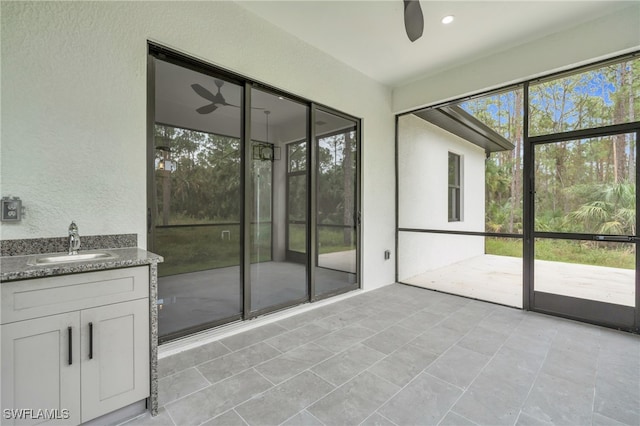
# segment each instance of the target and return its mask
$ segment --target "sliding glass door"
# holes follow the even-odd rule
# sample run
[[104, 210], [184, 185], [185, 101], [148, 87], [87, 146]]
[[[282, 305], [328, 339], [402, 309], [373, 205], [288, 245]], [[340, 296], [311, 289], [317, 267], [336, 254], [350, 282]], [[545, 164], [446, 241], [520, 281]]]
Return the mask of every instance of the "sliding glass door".
[[356, 121], [327, 111], [317, 110], [316, 114], [315, 149], [317, 154], [316, 171], [317, 181], [315, 237], [316, 244], [315, 269], [315, 296], [322, 296], [344, 291], [346, 289], [357, 287], [358, 255], [358, 182], [358, 126]]
[[286, 209], [287, 213], [286, 236], [286, 249], [285, 256], [288, 261], [302, 264], [306, 263], [307, 255], [307, 249], [308, 217], [307, 213], [308, 171], [308, 153], [306, 140], [291, 142], [286, 145], [286, 164], [287, 169], [286, 176]]
[[[252, 315], [308, 301], [308, 291], [305, 248], [306, 226], [306, 207], [307, 192], [305, 166], [296, 177], [300, 180], [291, 192], [289, 166], [282, 154], [290, 141], [305, 138], [307, 129], [308, 106], [259, 89], [252, 89], [251, 131], [253, 148], [251, 154], [252, 177], [251, 181], [251, 210], [252, 214], [251, 233], [250, 308]], [[299, 257], [293, 258], [289, 255], [291, 238], [302, 243], [296, 246], [301, 252]], [[292, 213], [301, 226], [292, 229], [290, 225]], [[300, 150], [300, 164], [306, 164], [307, 159], [305, 150]]]
[[[153, 63], [155, 74], [155, 101], [153, 131], [153, 163], [152, 200], [149, 211], [152, 250], [161, 254], [165, 259], [159, 266], [158, 298], [159, 332], [162, 340], [240, 318], [242, 314], [241, 253], [241, 108], [243, 86], [169, 62], [154, 58]], [[239, 106], [219, 106], [213, 103], [214, 93], [224, 97], [226, 103]]]
[[149, 64], [148, 183], [148, 248], [164, 257], [158, 271], [159, 342], [165, 342], [230, 322], [243, 320], [358, 288], [359, 206], [359, 121], [350, 117], [217, 69], [167, 49], [156, 46], [150, 48]]

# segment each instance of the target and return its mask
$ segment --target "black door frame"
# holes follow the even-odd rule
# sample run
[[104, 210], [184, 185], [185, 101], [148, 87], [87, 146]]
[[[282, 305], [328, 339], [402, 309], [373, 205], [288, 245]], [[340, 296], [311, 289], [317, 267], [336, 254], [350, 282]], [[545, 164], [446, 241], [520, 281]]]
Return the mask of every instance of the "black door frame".
[[[310, 206], [314, 213], [311, 219], [310, 225], [312, 237], [309, 242], [310, 246], [310, 260], [312, 263], [312, 275], [309, 280], [314, 284], [311, 288], [311, 301], [321, 300], [361, 288], [361, 243], [362, 239], [361, 230], [361, 192], [362, 186], [361, 147], [362, 143], [361, 134], [361, 121], [353, 117], [331, 108], [314, 104], [313, 111], [314, 116], [313, 121], [312, 146], [310, 147], [313, 152], [313, 164], [312, 183], [314, 190]], [[338, 134], [343, 132], [337, 132], [325, 134], [318, 134], [315, 130], [315, 115], [317, 111], [336, 116], [343, 119], [354, 123], [356, 141], [356, 166], [355, 175], [356, 179], [354, 183], [356, 191], [354, 203], [354, 221], [356, 240], [356, 276], [355, 283], [326, 293], [316, 294], [315, 287], [315, 269], [318, 265], [319, 253], [317, 237], [318, 233], [317, 206], [317, 199], [319, 192], [318, 168], [319, 144], [319, 139], [333, 134]]]
[[[476, 232], [405, 228], [401, 227], [399, 221], [399, 131], [400, 117], [424, 110], [425, 107], [397, 114], [395, 122], [395, 212], [396, 216], [395, 255], [396, 264], [395, 277], [399, 282], [399, 240], [400, 232], [420, 233], [433, 233], [490, 237], [502, 237], [523, 240], [523, 288], [522, 301], [523, 309], [569, 318], [604, 326], [640, 332], [640, 253], [636, 253], [635, 307], [632, 312], [621, 305], [605, 304], [584, 299], [571, 298], [534, 291], [534, 239], [540, 237], [546, 237], [593, 240], [593, 234], [566, 234], [534, 232], [534, 146], [539, 144], [624, 133], [636, 133], [636, 162], [640, 151], [640, 121], [581, 130], [535, 136], [529, 136], [529, 88], [530, 84], [612, 64], [638, 58], [640, 50], [567, 70], [553, 73], [539, 78], [510, 84], [500, 88], [482, 91], [465, 97], [435, 104], [426, 108], [437, 108], [521, 87], [523, 88], [523, 169], [522, 177], [523, 219], [523, 234], [506, 234], [490, 232]], [[636, 165], [636, 187], [640, 180], [640, 174]], [[636, 213], [640, 205], [640, 199], [636, 196]], [[640, 237], [627, 242], [637, 244]], [[594, 317], [589, 317], [589, 312], [598, 312]], [[565, 308], [570, 306], [569, 313]]]
[[[240, 286], [240, 298], [243, 312], [239, 315], [196, 326], [165, 336], [159, 336], [159, 341], [163, 343], [238, 320], [246, 320], [297, 305], [316, 301], [360, 288], [361, 284], [361, 245], [360, 224], [362, 172], [361, 161], [361, 119], [307, 99], [204, 62], [154, 42], [148, 41], [147, 66], [147, 191], [147, 247], [154, 252], [155, 228], [155, 217], [151, 212], [155, 201], [154, 156], [155, 94], [155, 70], [154, 59], [165, 61], [243, 86], [242, 118], [240, 139], [241, 151], [240, 157], [241, 213], [240, 236], [241, 245]], [[251, 141], [251, 96], [254, 89], [262, 90], [308, 106], [307, 127], [307, 239], [306, 265], [307, 269], [307, 298], [283, 303], [256, 311], [251, 312], [251, 267], [250, 238], [252, 193], [250, 193], [252, 150], [248, 141]], [[355, 121], [357, 129], [357, 169], [355, 210], [358, 216], [357, 231], [357, 277], [356, 284], [326, 295], [314, 296], [314, 292], [316, 244], [315, 225], [317, 221], [316, 202], [316, 154], [312, 143], [315, 133], [315, 114], [318, 109]]]
[[[635, 134], [635, 159], [640, 152], [638, 145], [640, 141], [640, 123], [636, 122], [565, 132], [535, 136], [529, 136], [529, 113], [528, 108], [529, 94], [529, 82], [524, 85], [525, 122], [523, 139], [525, 148], [524, 163], [524, 227], [524, 286], [525, 308], [533, 311], [636, 332], [640, 329], [640, 256], [636, 248], [635, 271], [635, 306], [631, 307], [587, 299], [535, 291], [535, 242], [537, 238], [570, 240], [577, 241], [594, 241], [600, 234], [544, 232], [535, 230], [535, 146], [575, 140], [624, 134]], [[638, 236], [629, 236], [625, 243], [636, 244], [637, 249]], [[636, 165], [635, 182], [637, 188], [640, 181], [640, 174]], [[636, 213], [640, 204], [640, 200], [636, 197]], [[606, 235], [605, 238], [617, 239], [615, 235]], [[636, 225], [638, 220], [636, 215]]]
[[[308, 254], [306, 244], [305, 245], [305, 252], [299, 252], [291, 249], [290, 242], [290, 225], [305, 225], [305, 235], [308, 235], [308, 221], [309, 217], [308, 210], [308, 206], [305, 202], [305, 210], [307, 210], [307, 220], [301, 221], [292, 221], [290, 218], [290, 186], [292, 177], [297, 177], [304, 176], [307, 190], [309, 190], [309, 173], [308, 166], [310, 153], [309, 148], [310, 144], [306, 139], [297, 141], [290, 142], [285, 145], [286, 172], [285, 185], [286, 185], [285, 192], [286, 229], [285, 230], [285, 258], [289, 261], [297, 263], [306, 264], [306, 259]], [[305, 149], [306, 153], [305, 169], [292, 172], [289, 171], [290, 157], [289, 147], [293, 145], [299, 145], [303, 143], [307, 145]], [[306, 194], [308, 199], [309, 193]]]

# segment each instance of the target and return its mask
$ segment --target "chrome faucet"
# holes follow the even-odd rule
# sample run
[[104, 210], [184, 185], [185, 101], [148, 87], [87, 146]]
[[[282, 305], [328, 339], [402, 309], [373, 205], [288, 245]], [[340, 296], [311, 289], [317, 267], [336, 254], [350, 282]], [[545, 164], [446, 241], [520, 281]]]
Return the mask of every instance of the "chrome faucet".
[[72, 221], [68, 229], [69, 240], [69, 246], [68, 255], [77, 255], [80, 248], [81, 243], [77, 225]]

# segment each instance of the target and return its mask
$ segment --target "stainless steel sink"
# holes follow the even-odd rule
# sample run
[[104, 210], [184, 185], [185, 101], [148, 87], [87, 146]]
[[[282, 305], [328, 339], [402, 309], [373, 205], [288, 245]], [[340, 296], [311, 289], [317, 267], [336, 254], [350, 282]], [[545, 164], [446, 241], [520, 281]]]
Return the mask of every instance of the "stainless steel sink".
[[98, 252], [89, 252], [72, 255], [67, 254], [43, 255], [35, 256], [29, 263], [34, 265], [51, 264], [67, 263], [71, 262], [116, 259], [118, 256], [112, 253], [104, 251]]

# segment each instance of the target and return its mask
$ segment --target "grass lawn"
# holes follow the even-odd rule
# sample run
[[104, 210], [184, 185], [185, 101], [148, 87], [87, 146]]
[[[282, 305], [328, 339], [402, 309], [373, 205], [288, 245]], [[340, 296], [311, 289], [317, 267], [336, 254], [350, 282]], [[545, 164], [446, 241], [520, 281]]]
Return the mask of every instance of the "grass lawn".
[[[535, 260], [546, 260], [553, 261], [628, 269], [635, 269], [635, 250], [633, 244], [617, 243], [599, 243], [588, 241], [578, 241], [550, 239], [538, 239], [535, 245]], [[485, 238], [485, 253], [490, 254], [507, 256], [522, 257], [523, 244], [522, 240], [501, 238]]]
[[[163, 276], [240, 265], [240, 225], [213, 225], [175, 228], [156, 228], [156, 238], [155, 251], [164, 257], [165, 261], [159, 265], [158, 276]], [[344, 237], [343, 230], [339, 228], [320, 227], [318, 239], [320, 246], [320, 253], [328, 253], [348, 250], [354, 248], [344, 244]], [[261, 229], [261, 235], [259, 245], [259, 257], [254, 248], [251, 262], [271, 261], [271, 224], [262, 224]], [[290, 225], [290, 248], [295, 251], [306, 252], [305, 225]]]

